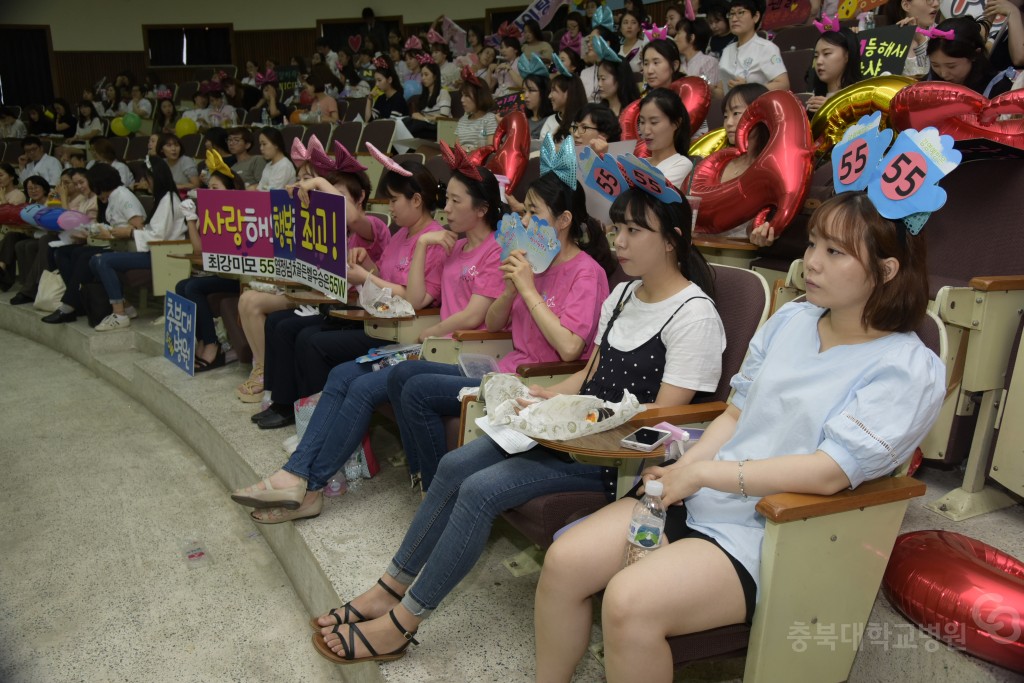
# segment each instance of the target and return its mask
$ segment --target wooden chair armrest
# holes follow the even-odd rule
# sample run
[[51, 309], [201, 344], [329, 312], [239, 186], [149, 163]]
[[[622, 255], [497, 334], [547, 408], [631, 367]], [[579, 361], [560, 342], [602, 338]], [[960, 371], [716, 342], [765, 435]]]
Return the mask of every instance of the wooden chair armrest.
[[363, 309], [343, 309], [331, 311], [329, 316], [357, 322], [375, 321], [386, 322], [390, 321], [397, 322], [402, 322], [414, 320], [419, 317], [434, 316], [439, 316], [440, 312], [440, 308], [426, 308], [415, 311], [415, 315], [399, 317], [387, 318], [375, 316], [371, 314]]
[[368, 204], [373, 205], [388, 205], [390, 201], [388, 198], [383, 198], [377, 197], [379, 198], [371, 198], [368, 200]]
[[692, 241], [693, 245], [699, 247], [722, 249], [729, 249], [743, 251], [757, 251], [759, 247], [749, 242], [723, 238], [695, 236]]
[[301, 291], [291, 291], [285, 292], [284, 296], [291, 302], [301, 305], [308, 305], [315, 306], [338, 303], [338, 300], [314, 290], [303, 290]]
[[862, 508], [875, 506], [922, 496], [926, 490], [925, 484], [909, 477], [885, 477], [864, 483], [853, 490], [845, 490], [830, 496], [807, 494], [785, 493], [766, 496], [757, 503], [756, 510], [770, 522], [781, 523], [818, 517]]
[[488, 341], [511, 340], [512, 336], [510, 331], [491, 332], [484, 330], [459, 330], [452, 333], [452, 338], [459, 341]]
[[187, 245], [191, 243], [189, 240], [163, 240], [159, 241], [150, 241], [148, 244], [151, 246], [166, 246]]
[[975, 290], [984, 291], [1013, 291], [1024, 290], [1024, 275], [1010, 275], [1006, 276], [989, 276], [972, 278], [969, 282], [969, 286]]
[[559, 361], [553, 362], [524, 364], [517, 367], [516, 373], [523, 378], [548, 376], [551, 375], [568, 375], [573, 374], [585, 368], [587, 363], [584, 359], [574, 361]]
[[727, 404], [723, 402], [710, 402], [706, 403], [693, 404], [663, 408], [650, 408], [638, 414], [628, 422], [632, 425], [650, 427], [662, 422], [679, 425], [706, 422], [714, 419], [726, 410]]

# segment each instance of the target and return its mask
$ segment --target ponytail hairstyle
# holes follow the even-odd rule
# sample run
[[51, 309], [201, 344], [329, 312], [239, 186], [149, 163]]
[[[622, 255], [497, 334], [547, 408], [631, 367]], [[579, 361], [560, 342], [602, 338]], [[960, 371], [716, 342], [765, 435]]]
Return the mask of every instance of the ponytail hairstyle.
[[[847, 28], [843, 27], [836, 31], [826, 31], [817, 39], [845, 51], [847, 59], [846, 65], [841, 76], [840, 89], [845, 88], [861, 80], [860, 63], [860, 48], [856, 35]], [[816, 95], [827, 96], [827, 85], [820, 80], [815, 69], [810, 68], [807, 84], [809, 89]]]
[[590, 218], [586, 208], [586, 198], [582, 185], [577, 184], [574, 190], [567, 185], [552, 171], [542, 175], [530, 185], [526, 195], [533, 193], [548, 207], [555, 218], [568, 211], [572, 216], [569, 237], [585, 252], [593, 258], [605, 271], [608, 276], [615, 272], [618, 265], [611, 252], [609, 242], [598, 222]]
[[693, 246], [691, 237], [692, 213], [688, 201], [668, 204], [640, 189], [631, 188], [617, 196], [610, 209], [610, 217], [613, 223], [621, 224], [631, 219], [639, 228], [658, 232], [675, 250], [678, 267], [683, 276], [697, 285], [711, 298], [715, 297], [713, 272], [699, 250]]
[[457, 170], [453, 171], [451, 178], [457, 180], [466, 187], [475, 210], [485, 205], [487, 210], [483, 220], [489, 225], [492, 231], [496, 230], [503, 210], [498, 182], [493, 173], [485, 167], [477, 165], [477, 169], [480, 174], [482, 180], [476, 180]]
[[409, 161], [399, 164], [406, 170], [411, 172], [412, 176], [406, 176], [390, 170], [386, 170], [380, 182], [386, 190], [411, 200], [417, 193], [421, 196], [424, 211], [432, 216], [438, 208], [440, 196], [438, 183], [435, 177], [421, 162]]
[[539, 91], [540, 102], [538, 107], [539, 111], [534, 111], [527, 109], [528, 117], [536, 117], [539, 119], [543, 119], [551, 115], [553, 111], [549, 97], [550, 87], [550, 78], [531, 75], [523, 79], [524, 89], [527, 83], [534, 85]]

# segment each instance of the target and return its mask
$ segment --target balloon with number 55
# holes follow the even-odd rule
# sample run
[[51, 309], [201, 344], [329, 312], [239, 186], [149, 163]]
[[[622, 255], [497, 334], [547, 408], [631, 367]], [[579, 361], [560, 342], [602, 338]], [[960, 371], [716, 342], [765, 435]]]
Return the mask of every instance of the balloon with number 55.
[[[781, 233], [801, 210], [808, 192], [813, 168], [813, 144], [803, 104], [789, 91], [772, 91], [754, 100], [742, 115], [736, 131], [736, 146], [713, 153], [695, 168], [690, 193], [702, 199], [695, 232], [707, 234], [722, 233], [755, 218], [759, 226], [767, 219], [777, 234]], [[746, 170], [734, 179], [722, 183], [722, 175], [727, 165], [747, 152], [750, 133], [759, 124], [765, 125], [770, 133], [763, 149]]]

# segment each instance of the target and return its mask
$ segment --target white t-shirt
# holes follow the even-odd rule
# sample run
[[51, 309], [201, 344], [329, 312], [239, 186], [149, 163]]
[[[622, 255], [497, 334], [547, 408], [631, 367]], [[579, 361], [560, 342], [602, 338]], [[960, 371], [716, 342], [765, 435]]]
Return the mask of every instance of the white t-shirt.
[[27, 163], [23, 170], [19, 170], [19, 179], [23, 182], [34, 175], [38, 175], [47, 180], [51, 187], [55, 187], [59, 184], [60, 178], [63, 168], [60, 162], [54, 157], [44, 153], [37, 163], [31, 161]]
[[181, 239], [188, 232], [182, 203], [175, 192], [169, 192], [161, 200], [157, 206], [152, 217], [143, 229], [132, 231], [137, 251], [142, 252], [149, 252], [149, 242]]
[[97, 116], [91, 119], [87, 122], [83, 119], [78, 119], [78, 123], [76, 129], [76, 136], [80, 137], [87, 133], [95, 131], [102, 134], [103, 128], [103, 121]]
[[625, 60], [630, 53], [634, 54], [628, 61], [629, 66], [634, 73], [640, 73], [643, 68], [643, 50], [648, 41], [642, 34], [631, 49], [627, 51], [624, 46], [621, 46], [618, 54]]
[[291, 161], [287, 157], [283, 157], [276, 162], [267, 164], [262, 172], [261, 179], [258, 185], [259, 191], [268, 191], [272, 189], [284, 189], [286, 185], [290, 184], [295, 181], [296, 177], [295, 169]]
[[139, 216], [145, 219], [146, 213], [141, 203], [131, 190], [124, 186], [120, 186], [110, 193], [108, 200], [105, 216], [106, 225], [116, 228], [128, 225], [133, 217]]
[[127, 165], [122, 162], [115, 159], [110, 164], [114, 169], [118, 171], [124, 186], [129, 187], [134, 184], [135, 179], [131, 171]]
[[538, 139], [543, 140], [548, 132], [554, 137], [560, 125], [560, 123], [556, 114], [552, 114], [547, 117], [543, 124], [537, 137]]
[[660, 337], [666, 348], [666, 360], [662, 382], [678, 387], [703, 392], [714, 392], [717, 388], [722, 370], [722, 354], [726, 347], [725, 331], [715, 306], [709, 299], [699, 298], [708, 296], [694, 283], [661, 302], [651, 304], [640, 301], [635, 295], [635, 289], [641, 284], [635, 281], [618, 284], [603, 304], [595, 345], [599, 346], [604, 337], [605, 330], [626, 287], [633, 291], [611, 330], [608, 342], [617, 349], [626, 352], [636, 349], [653, 337], [664, 326]]
[[579, 78], [583, 84], [587, 102], [594, 103], [600, 103], [602, 99], [598, 86], [598, 81], [599, 73], [597, 65], [585, 67], [580, 73]]
[[765, 84], [787, 71], [778, 47], [774, 44], [756, 35], [741, 46], [734, 42], [726, 46], [719, 61], [719, 75], [725, 92], [729, 91], [729, 81], [739, 78], [749, 83]]
[[686, 192], [685, 182], [693, 168], [693, 163], [685, 156], [677, 153], [664, 160], [656, 166], [665, 176], [668, 181], [684, 195]]

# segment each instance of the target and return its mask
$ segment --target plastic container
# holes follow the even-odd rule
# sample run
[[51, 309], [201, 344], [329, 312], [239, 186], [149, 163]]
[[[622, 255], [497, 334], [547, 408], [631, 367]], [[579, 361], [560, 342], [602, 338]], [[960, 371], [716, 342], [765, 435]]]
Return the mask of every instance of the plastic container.
[[497, 360], [493, 357], [481, 354], [465, 353], [460, 353], [459, 360], [459, 366], [461, 371], [464, 376], [475, 379], [481, 379], [485, 374], [499, 371]]
[[635, 504], [627, 535], [627, 546], [624, 565], [628, 566], [640, 560], [660, 545], [666, 520], [666, 511], [661, 499], [664, 484], [656, 479], [645, 483], [645, 496]]

